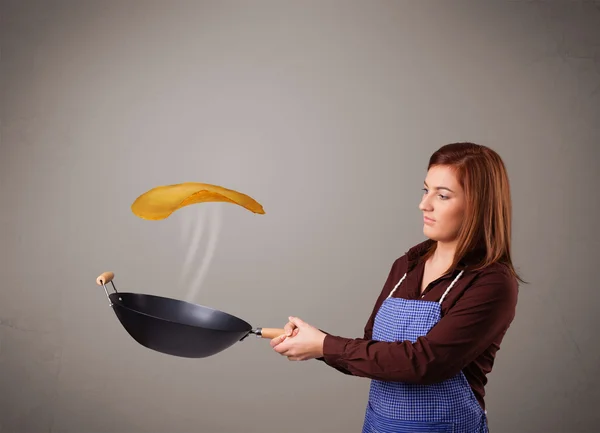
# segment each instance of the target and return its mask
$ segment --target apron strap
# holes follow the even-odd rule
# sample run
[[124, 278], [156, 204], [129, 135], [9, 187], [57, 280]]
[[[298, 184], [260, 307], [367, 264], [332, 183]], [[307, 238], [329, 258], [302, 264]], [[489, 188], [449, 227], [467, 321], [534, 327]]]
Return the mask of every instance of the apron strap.
[[440, 306], [441, 305], [446, 296], [449, 292], [450, 290], [458, 280], [461, 276], [463, 274], [464, 270], [461, 270], [446, 290], [442, 296], [439, 302]]
[[396, 284], [394, 288], [390, 293], [388, 296], [388, 298], [390, 298], [403, 281], [406, 277], [407, 274], [405, 273], [398, 283]]

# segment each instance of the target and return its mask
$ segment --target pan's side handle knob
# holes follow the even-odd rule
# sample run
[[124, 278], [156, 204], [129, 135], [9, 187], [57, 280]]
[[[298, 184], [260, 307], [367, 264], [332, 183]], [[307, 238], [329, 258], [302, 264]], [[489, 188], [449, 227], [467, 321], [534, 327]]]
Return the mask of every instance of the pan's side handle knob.
[[103, 286], [107, 297], [109, 300], [109, 305], [111, 306], [113, 305], [110, 299], [110, 298], [106, 285], [110, 282], [113, 287], [114, 293], [118, 293], [113, 281], [114, 275], [114, 273], [112, 272], [107, 271], [98, 276], [96, 280], [97, 285]]
[[98, 276], [96, 280], [97, 284], [102, 286], [112, 281], [114, 277], [114, 273], [112, 272], [107, 271]]

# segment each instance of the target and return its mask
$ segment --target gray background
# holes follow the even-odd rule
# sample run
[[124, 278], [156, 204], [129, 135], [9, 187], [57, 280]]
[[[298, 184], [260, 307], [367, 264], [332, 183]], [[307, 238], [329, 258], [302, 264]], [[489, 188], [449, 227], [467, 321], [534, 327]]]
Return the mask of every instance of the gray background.
[[[361, 428], [369, 380], [342, 375], [319, 362], [291, 363], [271, 350], [266, 340], [249, 339], [210, 359], [190, 360], [165, 356], [136, 345], [117, 321], [95, 279], [103, 270], [115, 271], [117, 288], [193, 300], [241, 316], [256, 326], [281, 327], [292, 314], [330, 332], [349, 337], [359, 336], [394, 260], [423, 238], [418, 204], [428, 156], [442, 144], [462, 139], [484, 143], [499, 151], [508, 166], [514, 198], [514, 260], [529, 285], [522, 286], [517, 315], [501, 349], [486, 392], [492, 432], [590, 432], [598, 430], [598, 269], [591, 257], [597, 252], [600, 77], [600, 12], [598, 4], [573, 2], [389, 1], [33, 1], [2, 1], [0, 205], [0, 428], [7, 432], [358, 432]], [[249, 194], [265, 206], [266, 215], [256, 215], [238, 206], [212, 203], [185, 208], [163, 222], [142, 221], [129, 208], [136, 196], [155, 186], [188, 181], [214, 183]]]

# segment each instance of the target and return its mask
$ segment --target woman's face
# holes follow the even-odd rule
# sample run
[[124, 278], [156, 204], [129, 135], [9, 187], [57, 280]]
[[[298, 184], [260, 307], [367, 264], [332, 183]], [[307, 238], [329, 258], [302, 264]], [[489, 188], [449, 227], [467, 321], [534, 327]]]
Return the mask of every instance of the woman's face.
[[462, 188], [455, 174], [453, 169], [447, 166], [432, 166], [428, 172], [424, 184], [424, 193], [419, 208], [423, 213], [424, 221], [423, 233], [429, 238], [436, 241], [447, 243], [455, 241], [462, 223], [466, 204], [466, 199]]

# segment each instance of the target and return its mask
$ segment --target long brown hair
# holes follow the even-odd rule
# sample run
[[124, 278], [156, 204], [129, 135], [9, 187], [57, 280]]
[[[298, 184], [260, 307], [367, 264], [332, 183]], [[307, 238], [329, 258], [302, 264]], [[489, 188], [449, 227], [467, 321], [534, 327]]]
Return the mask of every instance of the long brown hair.
[[[511, 253], [512, 205], [509, 180], [504, 162], [496, 152], [485, 146], [469, 142], [458, 142], [445, 145], [431, 155], [428, 165], [428, 171], [431, 167], [440, 165], [453, 167], [466, 196], [466, 207], [465, 216], [458, 235], [456, 253], [450, 269], [455, 269], [463, 258], [475, 251], [482, 251], [477, 262], [473, 264], [472, 269], [481, 269], [499, 261], [507, 266], [512, 275], [522, 282], [513, 265]], [[430, 254], [436, 249], [434, 244]]]

